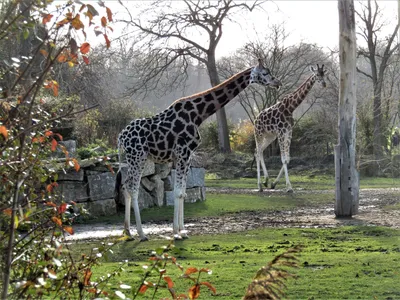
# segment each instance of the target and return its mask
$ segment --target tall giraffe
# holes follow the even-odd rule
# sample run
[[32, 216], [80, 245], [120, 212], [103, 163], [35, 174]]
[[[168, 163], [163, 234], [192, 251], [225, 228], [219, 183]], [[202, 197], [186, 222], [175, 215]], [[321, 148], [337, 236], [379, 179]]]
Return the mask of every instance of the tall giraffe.
[[[191, 156], [197, 148], [201, 141], [198, 128], [202, 122], [228, 103], [250, 84], [255, 83], [270, 87], [279, 88], [281, 84], [259, 60], [259, 65], [245, 70], [233, 76], [217, 86], [203, 92], [176, 100], [164, 111], [152, 117], [134, 120], [119, 134], [118, 141], [120, 160], [122, 152], [126, 153], [128, 168], [127, 177], [122, 187], [123, 194], [125, 199], [125, 212], [124, 231], [126, 235], [131, 236], [130, 227], [131, 194], [133, 198], [133, 205], [138, 233], [142, 241], [147, 240], [142, 228], [138, 200], [139, 187], [142, 171], [147, 158], [159, 163], [175, 161], [176, 171], [175, 181], [173, 231], [175, 238], [186, 238], [187, 236], [184, 230], [184, 199], [186, 195], [186, 179], [190, 164]], [[116, 181], [116, 189], [118, 192], [122, 179], [120, 169]]]
[[255, 130], [254, 130], [256, 145], [256, 149], [255, 153], [257, 165], [257, 170], [258, 188], [260, 192], [263, 190], [261, 182], [260, 166], [261, 164], [264, 174], [264, 184], [267, 188], [269, 178], [263, 155], [264, 151], [277, 137], [281, 154], [282, 167], [275, 181], [271, 185], [272, 190], [279, 181], [284, 170], [286, 179], [286, 187], [288, 192], [293, 192], [288, 173], [287, 166], [290, 160], [290, 145], [292, 136], [293, 116], [293, 112], [302, 102], [317, 81], [324, 87], [327, 87], [324, 78], [325, 73], [323, 64], [320, 68], [317, 63], [317, 69], [310, 67], [312, 74], [299, 88], [292, 93], [286, 95], [278, 102], [274, 105], [261, 111], [255, 120]]

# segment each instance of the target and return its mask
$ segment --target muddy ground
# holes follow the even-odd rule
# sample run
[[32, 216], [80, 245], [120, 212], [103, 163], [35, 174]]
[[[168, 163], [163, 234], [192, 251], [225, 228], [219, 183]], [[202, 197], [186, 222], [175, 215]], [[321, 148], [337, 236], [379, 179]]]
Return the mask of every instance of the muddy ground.
[[[283, 228], [287, 227], [310, 228], [327, 228], [350, 225], [379, 225], [394, 228], [400, 228], [400, 209], [388, 209], [388, 207], [400, 202], [400, 188], [391, 188], [389, 189], [364, 189], [360, 191], [359, 213], [351, 218], [339, 219], [335, 217], [333, 205], [315, 206], [308, 208], [301, 208], [289, 210], [275, 211], [270, 213], [260, 212], [244, 212], [220, 217], [210, 218], [186, 219], [185, 226], [189, 235], [230, 233], [265, 227], [279, 227]], [[123, 229], [122, 224], [123, 220], [121, 218], [121, 225], [94, 224], [88, 225], [78, 225], [74, 227], [75, 231], [74, 235], [68, 238], [74, 240], [101, 238], [109, 236], [120, 236]], [[172, 219], [170, 223], [146, 223], [143, 227], [146, 235], [154, 237], [158, 235], [170, 235], [172, 232]], [[206, 193], [236, 193], [257, 194], [257, 190], [243, 189], [240, 190], [208, 188]], [[328, 193], [328, 191], [308, 191], [296, 190], [295, 193]], [[285, 193], [277, 189], [276, 191], [266, 191], [263, 193]], [[133, 224], [130, 232], [135, 233]]]

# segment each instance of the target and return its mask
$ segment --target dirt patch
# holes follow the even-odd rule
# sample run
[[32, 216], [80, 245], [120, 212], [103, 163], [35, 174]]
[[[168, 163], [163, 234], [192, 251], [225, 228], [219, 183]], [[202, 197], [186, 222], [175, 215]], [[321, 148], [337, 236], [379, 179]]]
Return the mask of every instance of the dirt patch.
[[[384, 226], [394, 228], [400, 228], [400, 209], [388, 209], [386, 207], [399, 203], [400, 188], [392, 188], [390, 189], [364, 189], [360, 191], [359, 212], [357, 215], [351, 218], [335, 218], [333, 205], [316, 206], [308, 208], [301, 207], [297, 209], [277, 211], [268, 213], [262, 212], [243, 212], [220, 217], [210, 218], [186, 219], [185, 226], [189, 235], [215, 234], [239, 232], [254, 229], [266, 227], [273, 227], [286, 228], [290, 227], [305, 228], [328, 228], [351, 225]], [[74, 235], [69, 237], [70, 240], [75, 240], [99, 238], [103, 238], [109, 236], [120, 236], [123, 230], [122, 221], [120, 226], [102, 224], [90, 225], [78, 225], [74, 227], [75, 231]], [[172, 223], [147, 223], [142, 226], [146, 235], [171, 235], [172, 231]], [[208, 188], [207, 193], [230, 193], [257, 194], [257, 190], [247, 189], [214, 189]], [[312, 191], [296, 190], [295, 193], [332, 193], [327, 191]], [[280, 190], [274, 191], [266, 191], [263, 193], [284, 193]]]

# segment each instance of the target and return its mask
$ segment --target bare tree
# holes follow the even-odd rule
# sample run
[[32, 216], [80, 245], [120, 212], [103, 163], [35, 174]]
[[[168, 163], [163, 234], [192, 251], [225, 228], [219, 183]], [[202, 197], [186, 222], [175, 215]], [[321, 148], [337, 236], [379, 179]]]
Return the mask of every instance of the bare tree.
[[[217, 71], [216, 56], [216, 50], [222, 36], [223, 23], [227, 21], [234, 21], [233, 15], [245, 11], [251, 11], [261, 5], [262, 1], [244, 2], [238, 2], [231, 0], [206, 1], [184, 0], [178, 4], [171, 1], [158, 0], [152, 3], [149, 9], [140, 15], [146, 15], [147, 21], [131, 19], [127, 22], [140, 32], [140, 36], [143, 43], [140, 47], [148, 53], [148, 59], [137, 75], [142, 81], [143, 85], [131, 90], [135, 92], [140, 87], [148, 85], [151, 80], [157, 83], [157, 79], [164, 77], [166, 69], [174, 64], [181, 69], [181, 74], [185, 72], [191, 60], [206, 65], [211, 85], [216, 86], [221, 82]], [[224, 152], [230, 152], [229, 135], [225, 110], [221, 109], [216, 113], [217, 119], [220, 150]], [[207, 41], [202, 42], [202, 35], [207, 36]], [[181, 4], [182, 9], [175, 9]], [[157, 7], [163, 8], [157, 11]]]
[[390, 59], [399, 47], [399, 44], [395, 42], [395, 38], [399, 29], [399, 23], [395, 26], [391, 34], [385, 38], [380, 38], [379, 34], [385, 25], [382, 19], [382, 14], [377, 1], [368, 0], [366, 4], [361, 3], [362, 7], [360, 11], [356, 12], [360, 20], [359, 28], [360, 30], [359, 35], [363, 38], [367, 45], [366, 47], [359, 47], [358, 52], [358, 56], [366, 59], [370, 66], [370, 71], [363, 68], [357, 68], [357, 71], [372, 80], [373, 90], [373, 149], [374, 159], [378, 162], [382, 159], [383, 153], [384, 140], [382, 132], [383, 131], [382, 120], [382, 97], [385, 73], [390, 63]]

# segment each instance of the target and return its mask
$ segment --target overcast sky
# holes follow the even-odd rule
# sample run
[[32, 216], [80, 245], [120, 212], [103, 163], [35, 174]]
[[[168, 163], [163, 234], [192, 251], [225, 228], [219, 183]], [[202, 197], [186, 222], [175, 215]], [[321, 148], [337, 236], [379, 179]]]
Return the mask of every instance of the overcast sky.
[[[219, 56], [227, 55], [247, 42], [255, 39], [258, 31], [258, 37], [263, 37], [271, 24], [279, 24], [284, 22], [286, 31], [289, 35], [287, 42], [288, 45], [297, 43], [301, 40], [310, 43], [315, 43], [323, 47], [332, 49], [338, 46], [338, 30], [339, 26], [338, 19], [338, 3], [336, 0], [326, 1], [303, 1], [297, 0], [287, 1], [280, 0], [276, 1], [268, 1], [263, 6], [264, 11], [259, 10], [248, 13], [239, 20], [239, 24], [230, 23], [223, 26], [223, 36], [216, 54]], [[391, 26], [386, 26], [386, 33], [387, 35], [397, 21], [397, 0], [378, 1], [379, 5], [383, 10], [385, 19], [392, 23]], [[128, 7], [132, 7], [131, 12], [133, 15], [140, 10], [135, 7], [140, 3], [152, 3], [149, 1], [125, 1], [122, 2]], [[111, 8], [113, 12], [120, 15], [122, 10], [117, 1], [105, 1], [107, 6]], [[118, 26], [117, 28], [112, 37], [118, 37]], [[356, 8], [359, 7], [359, 2], [355, 0]]]

